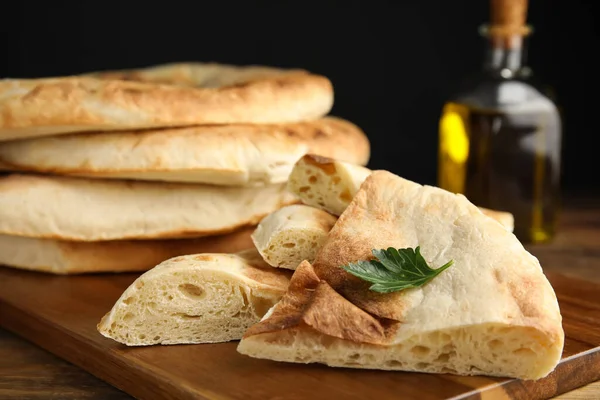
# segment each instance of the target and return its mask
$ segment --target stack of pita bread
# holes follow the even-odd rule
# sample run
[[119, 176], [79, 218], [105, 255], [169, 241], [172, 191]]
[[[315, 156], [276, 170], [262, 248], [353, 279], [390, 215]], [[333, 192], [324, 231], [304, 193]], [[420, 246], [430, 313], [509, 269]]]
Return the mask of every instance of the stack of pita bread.
[[[308, 154], [294, 165], [287, 186], [303, 203], [283, 207], [266, 216], [251, 235], [256, 247], [233, 254], [195, 254], [169, 259], [139, 277], [124, 293], [97, 326], [102, 335], [130, 346], [187, 343], [211, 343], [241, 339], [237, 352], [253, 357], [286, 362], [325, 364], [334, 367], [361, 368], [539, 379], [549, 374], [556, 366], [563, 350], [564, 336], [557, 299], [536, 258], [527, 252], [511, 231], [513, 222], [511, 214], [476, 207], [461, 195], [409, 181], [386, 171], [371, 171], [359, 165]], [[420, 248], [425, 261], [435, 269], [450, 259], [455, 263], [424, 285], [390, 293], [371, 292], [368, 283], [346, 272], [341, 266], [372, 258], [372, 249], [400, 248]]]
[[217, 64], [183, 63], [163, 65], [136, 70], [121, 70], [53, 78], [0, 80], [0, 168], [6, 172], [0, 176], [0, 264], [60, 274], [117, 271], [144, 271], [166, 259], [179, 255], [206, 252], [234, 252], [251, 247], [250, 233], [262, 217], [284, 206], [297, 202], [297, 198], [284, 188], [293, 164], [305, 154], [311, 152], [363, 165], [367, 163], [370, 152], [368, 138], [355, 124], [328, 115], [333, 103], [333, 88], [328, 78], [304, 71], [253, 66], [243, 67]]

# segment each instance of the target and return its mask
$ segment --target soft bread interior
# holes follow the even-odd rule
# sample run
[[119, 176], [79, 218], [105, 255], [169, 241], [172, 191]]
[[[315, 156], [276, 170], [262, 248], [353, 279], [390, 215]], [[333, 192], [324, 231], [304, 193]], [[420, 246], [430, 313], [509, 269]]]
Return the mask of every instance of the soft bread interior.
[[410, 337], [400, 343], [390, 346], [358, 343], [321, 334], [309, 329], [292, 329], [275, 333], [267, 333], [247, 338], [240, 342], [237, 350], [242, 354], [279, 361], [302, 363], [320, 363], [335, 367], [412, 371], [431, 373], [447, 373], [464, 375], [515, 376], [537, 379], [545, 376], [554, 366], [560, 350], [543, 341], [533, 327], [513, 327], [500, 324], [482, 324], [447, 330], [441, 330], [424, 333]]
[[240, 339], [248, 327], [257, 322], [281, 297], [287, 288], [289, 273], [266, 266], [253, 250], [236, 254], [203, 254], [177, 257], [167, 260], [138, 278], [123, 294], [110, 311], [106, 314], [98, 325], [100, 333], [121, 343], [131, 346], [162, 344], [213, 343]]
[[295, 164], [288, 181], [288, 190], [297, 195], [304, 204], [320, 208], [336, 216], [341, 215], [351, 201], [363, 182], [370, 174], [371, 170], [362, 166], [314, 155], [306, 155]]
[[270, 214], [261, 221], [252, 235], [252, 239], [257, 249], [265, 260], [270, 266], [295, 270], [299, 263], [304, 260], [313, 261], [318, 250], [324, 242], [330, 230], [336, 222], [336, 217], [320, 209], [304, 205], [290, 205], [282, 208]]

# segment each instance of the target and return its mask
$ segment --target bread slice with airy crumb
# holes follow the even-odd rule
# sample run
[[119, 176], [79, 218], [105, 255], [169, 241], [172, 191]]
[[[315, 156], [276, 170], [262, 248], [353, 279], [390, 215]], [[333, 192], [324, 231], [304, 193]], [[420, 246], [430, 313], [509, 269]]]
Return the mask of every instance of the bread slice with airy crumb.
[[[373, 171], [363, 166], [312, 154], [307, 154], [297, 161], [290, 175], [287, 186], [288, 190], [297, 195], [304, 204], [320, 208], [336, 216], [341, 215], [352, 200], [363, 182]], [[508, 212], [478, 207], [482, 213], [498, 222], [511, 232], [514, 228], [514, 216]]]
[[240, 339], [249, 326], [259, 321], [265, 314], [282, 296], [287, 288], [291, 272], [271, 267], [264, 262], [256, 250], [252, 249], [233, 254], [208, 253], [175, 257], [165, 261], [142, 275], [126, 289], [110, 311], [102, 319], [96, 328], [102, 335], [129, 346], [139, 346], [161, 344], [217, 343]]
[[297, 195], [304, 204], [322, 209], [336, 216], [341, 215], [351, 201], [365, 179], [371, 174], [372, 170], [359, 165], [332, 159], [312, 154], [307, 154], [297, 161], [288, 179], [287, 187], [289, 191]]
[[304, 205], [290, 205], [282, 208], [270, 214], [261, 221], [252, 235], [252, 239], [257, 249], [265, 261], [271, 266], [294, 270], [303, 260], [313, 261], [316, 254], [324, 242], [329, 232], [337, 220], [335, 216], [316, 208]]

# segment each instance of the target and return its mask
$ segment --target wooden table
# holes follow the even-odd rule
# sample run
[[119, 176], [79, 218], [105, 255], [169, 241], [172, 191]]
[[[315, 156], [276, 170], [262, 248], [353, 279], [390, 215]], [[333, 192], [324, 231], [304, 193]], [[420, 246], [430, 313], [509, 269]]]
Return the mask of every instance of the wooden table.
[[[131, 397], [107, 384], [75, 366], [62, 360], [43, 350], [0, 328], [0, 399], [131, 399]], [[582, 277], [588, 280], [600, 282], [600, 196], [583, 198], [570, 198], [565, 201], [566, 206], [562, 218], [560, 232], [551, 244], [528, 246], [532, 252], [540, 259], [542, 266], [550, 264], [543, 261], [552, 259], [553, 270], [559, 270], [562, 274]], [[591, 400], [600, 398], [600, 381], [599, 381], [560, 396], [556, 398], [561, 400], [580, 399]]]

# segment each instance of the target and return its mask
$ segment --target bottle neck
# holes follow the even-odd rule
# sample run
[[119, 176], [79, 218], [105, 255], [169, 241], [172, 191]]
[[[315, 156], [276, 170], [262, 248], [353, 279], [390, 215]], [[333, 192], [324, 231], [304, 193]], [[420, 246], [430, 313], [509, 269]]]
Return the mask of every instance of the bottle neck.
[[486, 51], [484, 65], [485, 71], [495, 76], [499, 76], [507, 79], [518, 76], [528, 75], [530, 71], [527, 65], [527, 46], [529, 39], [529, 35], [520, 33], [507, 36], [508, 35], [495, 34], [484, 26], [482, 30], [482, 35], [485, 39], [486, 43]]

